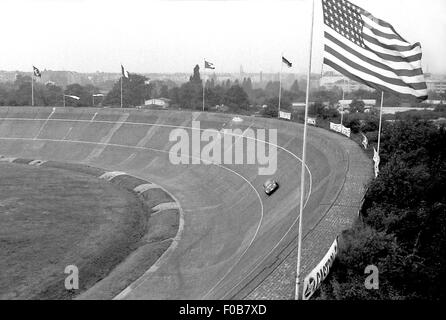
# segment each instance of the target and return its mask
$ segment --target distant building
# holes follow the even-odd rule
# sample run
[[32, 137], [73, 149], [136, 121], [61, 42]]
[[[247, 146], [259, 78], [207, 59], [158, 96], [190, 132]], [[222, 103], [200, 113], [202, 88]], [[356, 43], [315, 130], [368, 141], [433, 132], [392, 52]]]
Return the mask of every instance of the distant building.
[[165, 109], [167, 109], [169, 106], [171, 100], [166, 98], [160, 98], [156, 99], [152, 99], [146, 100], [145, 101], [144, 105], [147, 107], [159, 107]]
[[[292, 102], [291, 108], [293, 112], [303, 111], [305, 109], [306, 103], [304, 102], [294, 102], [293, 104]], [[322, 105], [327, 108], [331, 105], [330, 104], [329, 102], [322, 102]], [[309, 102], [309, 106], [310, 106], [316, 102]]]
[[373, 91], [374, 89], [360, 83], [351, 80], [347, 78], [343, 75], [334, 71], [325, 71], [319, 81], [320, 88], [321, 86], [328, 90], [332, 90], [338, 88], [345, 92], [349, 92], [356, 91], [360, 89], [369, 91]]
[[[357, 100], [359, 101], [363, 101], [366, 109], [368, 109], [376, 106], [376, 100], [374, 99], [364, 99], [362, 100]], [[352, 100], [340, 100], [338, 101], [339, 107], [347, 108], [350, 108], [350, 104], [354, 101]]]
[[442, 94], [446, 93], [446, 80], [433, 79], [429, 79], [425, 81], [427, 85], [428, 91], [432, 91], [438, 94]]
[[229, 109], [229, 107], [223, 104], [221, 105], [217, 105], [211, 108], [211, 110], [213, 110], [221, 112], [227, 112]]
[[426, 100], [421, 103], [423, 104], [438, 105], [442, 104], [446, 104], [446, 100]]

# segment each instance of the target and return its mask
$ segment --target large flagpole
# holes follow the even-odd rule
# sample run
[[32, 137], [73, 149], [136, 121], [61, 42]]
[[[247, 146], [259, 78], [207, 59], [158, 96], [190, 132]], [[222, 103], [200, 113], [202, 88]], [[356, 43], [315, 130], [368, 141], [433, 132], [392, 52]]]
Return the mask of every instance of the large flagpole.
[[295, 298], [297, 301], [300, 297], [299, 292], [299, 288], [301, 280], [301, 260], [302, 232], [302, 218], [304, 202], [305, 186], [305, 172], [306, 150], [307, 124], [309, 104], [310, 78], [311, 74], [312, 54], [313, 33], [314, 17], [314, 0], [312, 0], [312, 13], [311, 24], [310, 39], [309, 60], [307, 78], [306, 99], [305, 114], [304, 123], [303, 146], [302, 160], [301, 171], [301, 184], [300, 189], [301, 189], [299, 209], [299, 219], [298, 242], [298, 246], [296, 274]]
[[380, 152], [381, 130], [382, 128], [382, 121], [383, 105], [384, 95], [384, 91], [382, 91], [381, 98], [380, 116], [379, 123], [378, 143], [377, 150], [378, 156]]
[[282, 82], [283, 63], [283, 51], [280, 62], [281, 60], [281, 65], [279, 77], [279, 93], [278, 110], [278, 117], [280, 120], [280, 114], [281, 100]]
[[121, 98], [121, 108], [123, 108], [123, 88], [122, 84], [123, 80], [123, 76], [122, 74], [120, 78], [120, 82]]

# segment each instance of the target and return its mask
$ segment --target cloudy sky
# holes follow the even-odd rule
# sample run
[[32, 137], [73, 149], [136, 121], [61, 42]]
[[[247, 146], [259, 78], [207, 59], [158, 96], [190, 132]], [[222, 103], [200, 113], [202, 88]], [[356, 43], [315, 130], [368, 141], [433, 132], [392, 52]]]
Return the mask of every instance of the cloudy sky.
[[[238, 72], [241, 64], [245, 72], [279, 72], [281, 52], [295, 64], [291, 72], [305, 72], [307, 67], [311, 13], [311, 0], [268, 0], [222, 1], [204, 0], [200, 1], [178, 0], [153, 1], [141, 0], [2, 0], [2, 15], [0, 27], [2, 37], [1, 46], [0, 70], [30, 70], [32, 64], [44, 69], [86, 72], [104, 71], [109, 72], [119, 72], [121, 62], [131, 72], [190, 72], [194, 65], [202, 62], [203, 57], [215, 64], [218, 72]], [[351, 0], [356, 4], [378, 17], [391, 23], [401, 35], [411, 42], [421, 42], [424, 56], [423, 61], [425, 71], [446, 73], [446, 0]], [[322, 63], [322, 10], [320, 0], [316, 0], [315, 15], [313, 70], [320, 73]]]

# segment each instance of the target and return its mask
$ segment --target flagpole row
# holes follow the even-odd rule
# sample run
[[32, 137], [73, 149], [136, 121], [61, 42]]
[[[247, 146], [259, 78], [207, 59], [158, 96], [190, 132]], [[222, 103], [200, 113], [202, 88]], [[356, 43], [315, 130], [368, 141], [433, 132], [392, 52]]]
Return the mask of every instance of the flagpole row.
[[305, 175], [306, 147], [307, 127], [307, 123], [309, 104], [310, 80], [311, 75], [312, 53], [313, 34], [314, 18], [314, 0], [312, 2], [312, 15], [310, 37], [309, 57], [309, 61], [307, 77], [306, 100], [305, 112], [304, 125], [303, 142], [303, 146], [301, 172], [300, 200], [299, 209], [298, 246], [296, 273], [295, 300], [299, 300], [300, 296], [299, 294], [300, 292], [301, 272], [302, 234], [302, 219], [304, 202], [305, 186]]

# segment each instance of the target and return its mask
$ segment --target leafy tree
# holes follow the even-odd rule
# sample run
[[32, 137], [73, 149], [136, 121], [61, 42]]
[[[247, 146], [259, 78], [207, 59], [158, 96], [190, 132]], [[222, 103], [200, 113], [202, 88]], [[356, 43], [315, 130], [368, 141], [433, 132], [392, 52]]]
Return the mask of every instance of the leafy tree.
[[298, 81], [296, 79], [291, 86], [290, 89], [290, 91], [294, 94], [298, 94], [300, 93]]
[[194, 67], [193, 71], [193, 75], [190, 78], [190, 82], [198, 84], [199, 82], [200, 86], [202, 83], [199, 70], [200, 68], [198, 64]]
[[261, 113], [263, 116], [277, 118], [278, 116], [278, 110], [275, 106], [271, 105], [267, 105], [267, 107], [261, 110]]
[[252, 84], [251, 78], [244, 78], [242, 83], [242, 87], [243, 89], [248, 95], [249, 96], [253, 89]]
[[[290, 111], [291, 106], [293, 101], [291, 93], [288, 91], [283, 91], [282, 94], [280, 103], [281, 107], [281, 110], [286, 110]], [[267, 100], [266, 99], [266, 104], [275, 108], [278, 109], [279, 102], [279, 98], [280, 97], [276, 96]]]
[[[149, 98], [148, 86], [146, 83], [147, 78], [144, 76], [131, 73], [133, 74], [129, 74], [129, 78], [122, 77], [123, 107], [132, 107], [144, 104], [144, 101]], [[121, 79], [119, 79], [114, 85], [112, 89], [106, 96], [103, 103], [105, 105], [120, 106], [121, 102]]]
[[168, 98], [168, 86], [166, 85], [162, 85], [160, 92], [160, 97], [166, 98], [167, 96]]
[[375, 115], [368, 115], [362, 124], [360, 129], [362, 133], [378, 131], [379, 127], [379, 117], [378, 117]]
[[45, 93], [42, 99], [43, 99], [43, 105], [48, 106], [62, 106], [63, 102], [63, 89], [59, 86], [54, 85], [55, 84], [50, 84], [45, 85]]
[[320, 102], [316, 102], [316, 103], [310, 105], [309, 108], [309, 114], [313, 116], [316, 116], [325, 120], [328, 119], [333, 119], [338, 117], [338, 113], [336, 109], [327, 107], [325, 106]]
[[365, 109], [365, 105], [364, 101], [354, 99], [350, 105], [350, 112], [353, 113], [363, 113]]
[[360, 120], [355, 117], [351, 116], [353, 115], [349, 115], [345, 117], [344, 116], [344, 121], [343, 125], [348, 128], [350, 128], [352, 133], [359, 133], [361, 127], [361, 123]]
[[244, 90], [239, 86], [235, 85], [233, 85], [225, 94], [222, 102], [233, 110], [244, 109], [248, 109], [249, 105], [249, 101], [248, 96]]
[[92, 95], [95, 91], [94, 87], [90, 86], [85, 86], [85, 87], [78, 84], [71, 84], [66, 87], [64, 94], [77, 96], [81, 99], [77, 100], [72, 99], [68, 98], [65, 98], [65, 102], [66, 106], [84, 107], [91, 106], [92, 106]]
[[276, 82], [269, 81], [266, 85], [264, 90], [267, 98], [272, 98], [278, 96], [279, 92], [280, 84], [277, 80]]

